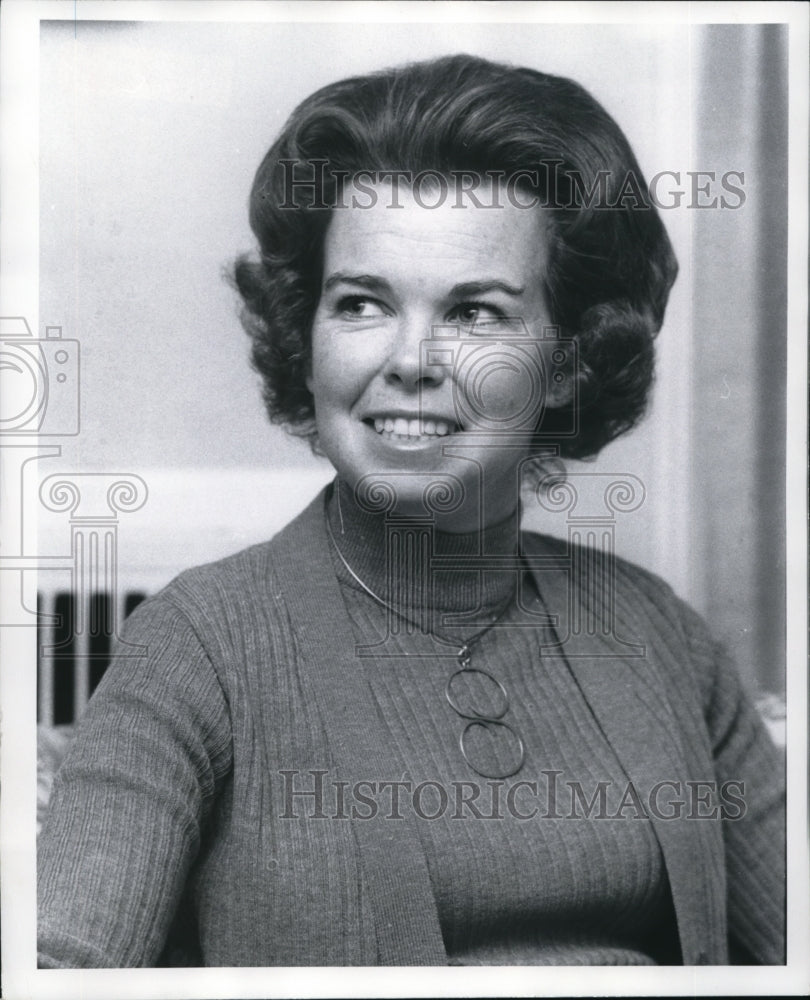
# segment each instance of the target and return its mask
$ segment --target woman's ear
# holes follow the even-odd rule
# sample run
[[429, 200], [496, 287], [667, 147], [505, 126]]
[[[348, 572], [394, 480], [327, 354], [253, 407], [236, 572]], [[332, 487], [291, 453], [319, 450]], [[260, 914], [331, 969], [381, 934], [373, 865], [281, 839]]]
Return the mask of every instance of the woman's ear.
[[568, 406], [575, 397], [575, 387], [577, 375], [577, 362], [576, 343], [571, 340], [559, 340], [554, 342], [550, 349], [546, 353], [545, 359], [546, 379], [546, 398], [545, 403], [546, 409], [554, 409]]
[[545, 409], [555, 409], [567, 406], [572, 402], [574, 395], [573, 374], [568, 373], [561, 380], [557, 381], [552, 378], [547, 386]]
[[314, 395], [313, 386], [313, 378], [311, 372], [305, 376], [305, 384], [310, 393]]

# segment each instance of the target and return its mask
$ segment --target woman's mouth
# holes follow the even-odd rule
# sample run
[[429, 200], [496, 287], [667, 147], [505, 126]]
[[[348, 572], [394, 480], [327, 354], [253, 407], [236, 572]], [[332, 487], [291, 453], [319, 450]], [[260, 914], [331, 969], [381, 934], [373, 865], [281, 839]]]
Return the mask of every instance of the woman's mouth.
[[373, 417], [365, 421], [377, 434], [386, 439], [402, 441], [419, 441], [448, 436], [459, 429], [456, 424], [442, 419], [391, 417]]

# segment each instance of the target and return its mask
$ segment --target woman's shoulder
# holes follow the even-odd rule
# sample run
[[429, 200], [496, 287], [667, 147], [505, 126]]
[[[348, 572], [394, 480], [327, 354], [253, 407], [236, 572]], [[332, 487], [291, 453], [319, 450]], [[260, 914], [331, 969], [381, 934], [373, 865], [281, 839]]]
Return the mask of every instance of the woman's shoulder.
[[[565, 601], [572, 599], [592, 615], [602, 616], [595, 626], [611, 634], [615, 629], [630, 641], [640, 643], [655, 653], [656, 660], [681, 679], [690, 676], [705, 698], [709, 697], [718, 665], [726, 661], [727, 656], [704, 619], [689, 603], [678, 596], [672, 586], [656, 573], [626, 558], [593, 547], [538, 533], [528, 532], [523, 535], [524, 551], [536, 565], [546, 562], [557, 567], [559, 587], [565, 587]], [[600, 584], [598, 596], [594, 588], [596, 581]]]
[[247, 547], [220, 559], [188, 568], [180, 573], [156, 595], [155, 599], [170, 602], [187, 610], [217, 607], [223, 604], [232, 609], [245, 605], [275, 606], [282, 603], [283, 564], [289, 563], [290, 543], [298, 549], [297, 569], [301, 569], [306, 561], [305, 549], [311, 547], [316, 522], [322, 515], [322, 494], [318, 494], [304, 510], [270, 539]]
[[187, 568], [140, 604], [126, 623], [131, 626], [138, 620], [153, 621], [171, 618], [180, 620], [201, 636], [233, 629], [236, 623], [250, 620], [260, 609], [264, 615], [273, 614], [273, 609], [281, 604], [279, 588], [273, 570], [273, 539], [251, 546], [219, 559]]
[[271, 565], [273, 538], [247, 547], [216, 560], [189, 567], [179, 573], [161, 592], [167, 596], [177, 598], [184, 594], [227, 592], [253, 586], [265, 577]]
[[546, 558], [561, 569], [568, 570], [572, 578], [582, 574], [586, 567], [600, 565], [600, 573], [606, 565], [610, 572], [610, 580], [625, 593], [636, 596], [679, 614], [683, 608], [688, 606], [675, 592], [671, 585], [656, 573], [628, 559], [595, 547], [572, 542], [567, 539], [531, 531], [523, 531], [522, 544], [524, 553], [533, 557]]

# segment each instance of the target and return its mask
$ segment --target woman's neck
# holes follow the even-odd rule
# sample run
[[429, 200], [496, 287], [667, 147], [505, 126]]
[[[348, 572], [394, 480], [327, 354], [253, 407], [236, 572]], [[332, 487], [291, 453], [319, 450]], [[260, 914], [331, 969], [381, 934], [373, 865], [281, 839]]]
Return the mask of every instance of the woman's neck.
[[[440, 615], [474, 613], [474, 622], [496, 618], [512, 600], [516, 583], [516, 571], [483, 571], [475, 567], [476, 557], [513, 555], [518, 551], [519, 511], [499, 523], [474, 532], [454, 533], [438, 530], [430, 519], [409, 519], [366, 511], [358, 505], [352, 489], [337, 478], [327, 502], [327, 515], [332, 536], [340, 556], [336, 561], [337, 574], [343, 584], [365, 591], [406, 618], [423, 617], [426, 610]], [[443, 628], [438, 620], [436, 631], [455, 633], [464, 627]], [[466, 631], [476, 631], [472, 624]]]

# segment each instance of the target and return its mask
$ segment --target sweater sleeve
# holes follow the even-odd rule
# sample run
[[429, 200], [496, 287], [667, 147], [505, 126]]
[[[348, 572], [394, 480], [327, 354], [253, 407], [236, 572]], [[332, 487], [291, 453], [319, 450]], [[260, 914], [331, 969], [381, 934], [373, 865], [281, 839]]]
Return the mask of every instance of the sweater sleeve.
[[142, 604], [124, 626], [123, 639], [77, 730], [71, 749], [55, 780], [49, 811], [38, 844], [38, 947], [40, 968], [134, 967], [155, 966], [200, 844], [202, 832], [218, 787], [231, 762], [231, 733], [227, 702], [214, 668], [193, 628], [165, 595]]
[[726, 648], [711, 637], [701, 617], [684, 605], [688, 638], [692, 651], [692, 660], [704, 685], [704, 709], [715, 765], [715, 773], [721, 800], [725, 803], [723, 824], [726, 858], [729, 949], [733, 964], [781, 964], [785, 962], [786, 870], [785, 779], [784, 754], [776, 748]]

